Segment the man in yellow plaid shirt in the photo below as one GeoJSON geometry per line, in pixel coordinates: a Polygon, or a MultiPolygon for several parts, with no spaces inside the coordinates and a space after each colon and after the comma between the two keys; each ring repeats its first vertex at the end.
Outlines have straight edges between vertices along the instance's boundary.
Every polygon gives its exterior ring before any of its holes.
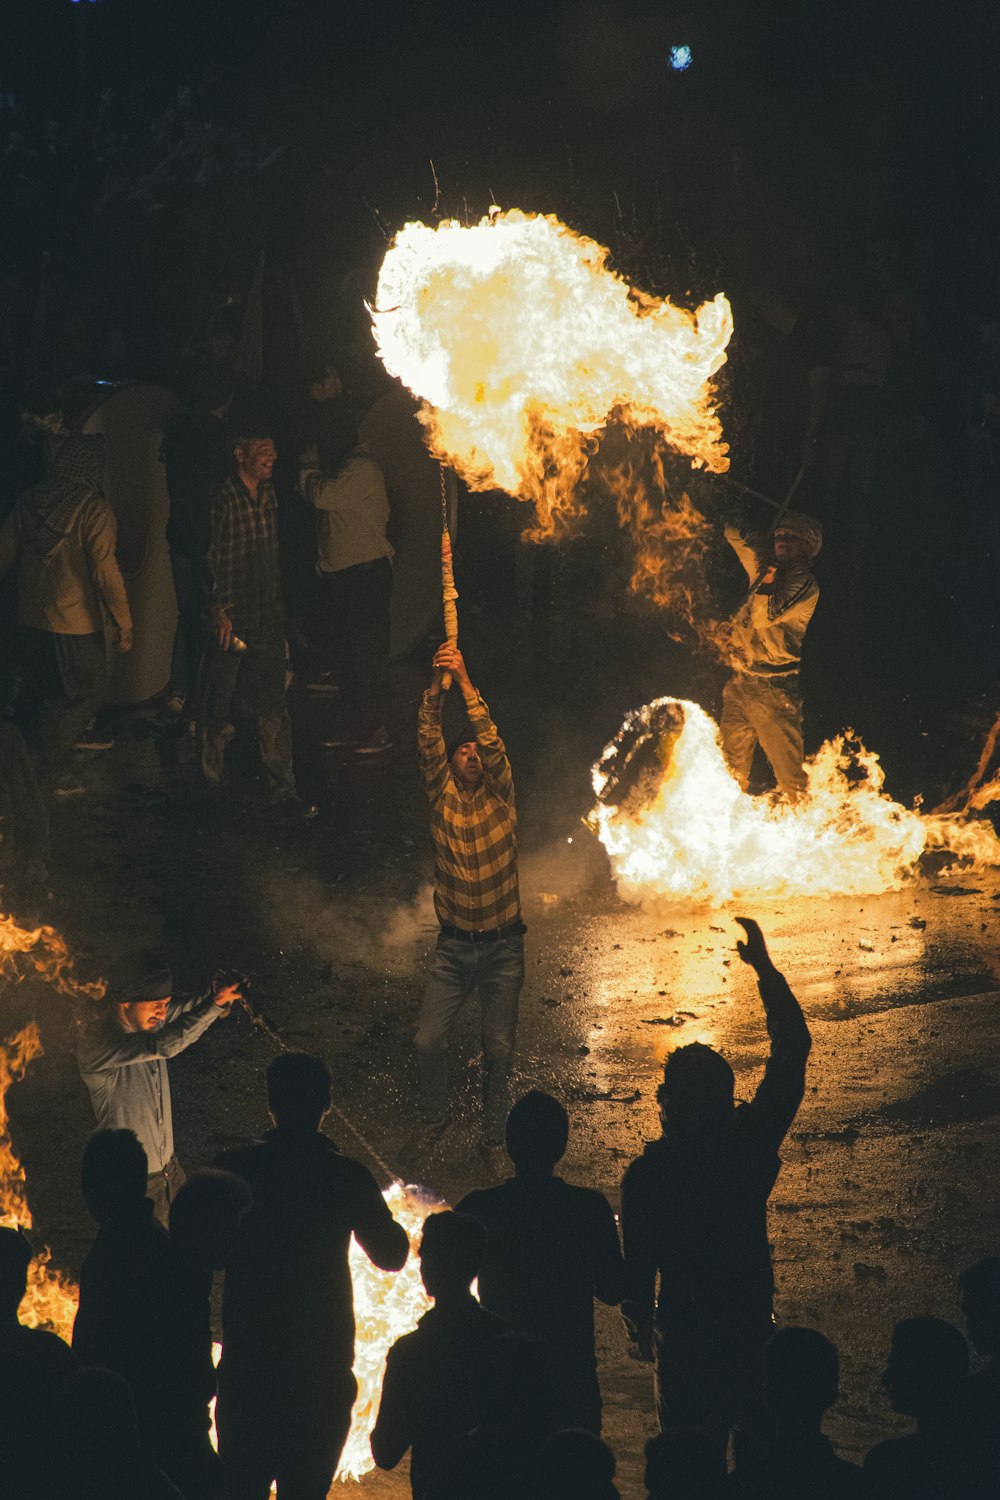
{"type": "Polygon", "coordinates": [[[518,886],[514,784],[506,752],[486,705],[471,682],[458,646],[446,642],[435,654],[433,680],[423,697],[418,716],[419,762],[431,810],[431,832],[435,856],[435,907],[441,929],[422,1005],[416,1041],[420,1075],[421,1118],[432,1135],[448,1124],[448,1042],[453,1022],[466,999],[476,990],[480,1001],[484,1078],[483,1144],[487,1148],[501,1147],[509,1101],[509,1078],[514,1051],[519,997],[524,975],[524,932],[518,886]],[[441,728],[443,676],[448,671],[463,694],[470,727],[446,747],[441,728]]]}

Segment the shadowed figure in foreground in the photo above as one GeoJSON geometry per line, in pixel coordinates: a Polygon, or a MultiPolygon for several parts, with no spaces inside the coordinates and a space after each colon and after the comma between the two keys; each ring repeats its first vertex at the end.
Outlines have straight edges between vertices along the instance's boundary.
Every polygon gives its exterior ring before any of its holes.
{"type": "Polygon", "coordinates": [[[525,1490],[537,1500],[618,1500],[619,1492],[614,1482],[616,1465],[613,1451],[595,1433],[582,1429],[566,1429],[555,1433],[545,1440],[538,1454],[530,1485],[525,1490]]]}
{"type": "Polygon", "coordinates": [[[156,1217],[152,1201],[146,1197],[147,1161],[141,1144],[131,1130],[96,1131],[85,1149],[82,1171],[83,1196],[100,1229],[81,1269],[79,1306],[73,1332],[73,1350],[86,1365],[112,1371],[124,1378],[131,1391],[142,1444],[153,1460],[175,1479],[199,1476],[199,1484],[184,1492],[189,1500],[199,1500],[220,1493],[218,1470],[210,1455],[192,1471],[190,1452],[197,1451],[200,1434],[207,1440],[207,1404],[215,1390],[210,1354],[206,1371],[197,1293],[193,1310],[190,1274],[156,1217]]]}
{"type": "Polygon", "coordinates": [[[779,1150],[803,1096],[810,1036],[799,1004],[770,959],[759,926],[749,919],[739,919],[747,934],[737,951],[757,974],[771,1046],[763,1078],[751,1102],[734,1107],[735,1076],[727,1060],[699,1042],[676,1049],[668,1056],[658,1094],[663,1132],[627,1170],[622,1186],[622,1222],[629,1287],[623,1310],[627,1329],[643,1356],[656,1358],[657,1402],[661,1427],[696,1427],[713,1434],[723,1452],[734,1428],[739,1451],[768,1432],[761,1397],[762,1353],[772,1330],[774,1283],[767,1233],[767,1202],[780,1170],[779,1150]]]}
{"type": "Polygon", "coordinates": [[[331,1076],[324,1061],[301,1052],[283,1054],[273,1061],[267,1071],[268,1104],[275,1127],[260,1142],[223,1153],[215,1164],[242,1177],[251,1187],[254,1205],[242,1222],[236,1249],[226,1273],[223,1306],[223,1356],[219,1371],[218,1432],[230,1500],[266,1500],[273,1479],[281,1500],[325,1500],[349,1430],[356,1385],[353,1373],[355,1323],[348,1253],[352,1235],[377,1267],[394,1272],[405,1264],[409,1247],[405,1231],[395,1222],[373,1177],[363,1165],[343,1155],[319,1129],[331,1103],[331,1076]]]}
{"type": "Polygon", "coordinates": [[[530,1494],[539,1452],[546,1438],[559,1429],[557,1375],[548,1345],[513,1332],[491,1342],[482,1361],[482,1419],[479,1425],[451,1448],[432,1472],[423,1500],[510,1500],[514,1496],[530,1494]]]}
{"type": "Polygon", "coordinates": [[[29,1268],[33,1257],[32,1245],[23,1231],[0,1227],[0,1494],[25,1500],[47,1500],[59,1490],[53,1485],[52,1412],[66,1386],[80,1370],[80,1363],[65,1343],[53,1333],[22,1325],[17,1314],[25,1295],[29,1268]]]}
{"type": "Polygon", "coordinates": [[[1000,1257],[991,1257],[970,1267],[959,1278],[963,1312],[969,1337],[978,1355],[988,1360],[986,1366],[969,1379],[966,1389],[966,1426],[971,1453],[989,1493],[1000,1493],[1000,1257]]]}
{"type": "Polygon", "coordinates": [[[234,1254],[241,1221],[252,1205],[251,1192],[243,1179],[225,1171],[201,1170],[188,1178],[171,1206],[169,1228],[178,1281],[178,1334],[186,1366],[175,1393],[173,1436],[169,1453],[163,1456],[163,1466],[188,1500],[218,1500],[224,1489],[222,1464],[211,1443],[209,1403],[216,1397],[216,1372],[212,1356],[211,1296],[214,1272],[225,1269],[234,1254]]]}
{"type": "Polygon", "coordinates": [[[63,1500],[188,1500],[156,1465],[142,1445],[129,1385],[121,1376],[104,1369],[82,1370],[67,1387],[57,1415],[61,1465],[58,1487],[49,1492],[63,1500]]]}
{"type": "Polygon", "coordinates": [[[720,1500],[724,1494],[727,1476],[725,1455],[711,1436],[697,1429],[677,1427],[661,1431],[646,1443],[644,1480],[649,1500],[720,1500]]]}
{"type": "Polygon", "coordinates": [[[935,1317],[916,1317],[895,1324],[883,1382],[894,1411],[916,1418],[916,1431],[875,1445],[865,1457],[865,1472],[871,1482],[871,1493],[878,1500],[981,1500],[997,1491],[982,1489],[976,1479],[974,1455],[970,1453],[963,1425],[968,1382],[968,1350],[964,1337],[954,1325],[935,1317]]]}
{"type": "Polygon", "coordinates": [[[487,1228],[487,1246],[479,1278],[479,1294],[484,1306],[512,1322],[521,1332],[546,1340],[563,1363],[560,1373],[561,1426],[585,1428],[599,1435],[601,1424],[601,1399],[596,1366],[593,1298],[611,1305],[619,1304],[625,1289],[624,1268],[614,1216],[605,1196],[592,1189],[570,1185],[553,1173],[568,1144],[569,1118],[561,1103],[539,1091],[531,1091],[512,1108],[506,1124],[506,1149],[515,1166],[515,1176],[496,1187],[471,1192],[458,1204],[458,1212],[474,1215],[487,1228]]]}
{"type": "Polygon", "coordinates": [[[446,1212],[429,1216],[424,1226],[420,1254],[421,1274],[426,1291],[436,1304],[421,1319],[416,1329],[398,1340],[389,1352],[378,1417],[371,1439],[372,1454],[379,1468],[393,1469],[411,1447],[410,1479],[414,1500],[422,1500],[431,1472],[447,1450],[484,1419],[480,1371],[491,1341],[512,1331],[510,1323],[483,1308],[471,1293],[471,1283],[479,1272],[486,1244],[486,1233],[477,1219],[465,1214],[446,1212]]]}
{"type": "Polygon", "coordinates": [[[839,1360],[835,1346],[820,1333],[806,1328],[785,1328],[776,1333],[765,1350],[764,1372],[766,1404],[774,1420],[775,1437],[761,1458],[741,1466],[730,1479],[726,1492],[736,1500],[797,1500],[804,1495],[813,1500],[861,1500],[871,1492],[862,1469],[838,1457],[829,1439],[821,1432],[823,1416],[838,1398],[839,1360]]]}

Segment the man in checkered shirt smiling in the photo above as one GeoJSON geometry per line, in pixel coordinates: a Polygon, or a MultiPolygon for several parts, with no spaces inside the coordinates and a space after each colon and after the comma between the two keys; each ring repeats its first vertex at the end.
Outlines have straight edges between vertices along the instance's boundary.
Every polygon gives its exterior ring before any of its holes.
{"type": "Polygon", "coordinates": [[[431,832],[435,856],[435,908],[441,928],[422,1005],[416,1041],[420,1075],[420,1112],[430,1138],[448,1124],[448,1040],[455,1019],[464,1002],[476,990],[480,1003],[484,1074],[483,1145],[488,1151],[501,1146],[509,1102],[509,1079],[515,1044],[519,995],[524,975],[524,932],[518,886],[514,784],[506,752],[487,707],[471,681],[458,646],[446,642],[435,654],[433,680],[423,697],[418,716],[419,762],[431,810],[431,832]],[[448,671],[464,697],[470,727],[446,747],[441,728],[443,676],[448,671]]]}

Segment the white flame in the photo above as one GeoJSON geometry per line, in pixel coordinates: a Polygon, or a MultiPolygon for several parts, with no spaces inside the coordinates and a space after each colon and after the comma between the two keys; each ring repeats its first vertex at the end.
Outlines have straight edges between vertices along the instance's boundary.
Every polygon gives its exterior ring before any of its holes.
{"type": "MultiPolygon", "coordinates": [[[[988,823],[918,813],[894,801],[883,792],[884,774],[876,755],[862,748],[848,754],[843,736],[826,743],[807,765],[809,793],[794,805],[742,792],[726,766],[715,722],[696,703],[664,697],[638,711],[641,718],[662,704],[678,703],[685,721],[653,799],[635,816],[598,801],[589,817],[608,851],[621,895],[636,904],[664,897],[722,904],[734,898],[873,894],[898,889],[916,875],[918,859],[926,849],[940,848],[982,864],[1000,864],[1000,844],[988,823]],[[867,773],[860,781],[847,776],[849,765],[867,773]]],[[[595,765],[592,782],[599,797],[608,779],[595,765]]]]}
{"type": "Polygon", "coordinates": [[[426,403],[423,417],[433,453],[454,466],[473,489],[498,488],[538,504],[541,527],[549,528],[554,514],[575,509],[574,485],[587,465],[590,441],[616,411],[634,425],[655,428],[673,448],[712,470],[729,466],[708,382],[723,362],[733,325],[729,305],[722,293],[693,313],[636,290],[608,267],[609,251],[552,217],[511,210],[467,227],[449,220],[434,228],[410,222],[397,235],[383,260],[373,318],[377,346],[384,365],[426,403]]]}

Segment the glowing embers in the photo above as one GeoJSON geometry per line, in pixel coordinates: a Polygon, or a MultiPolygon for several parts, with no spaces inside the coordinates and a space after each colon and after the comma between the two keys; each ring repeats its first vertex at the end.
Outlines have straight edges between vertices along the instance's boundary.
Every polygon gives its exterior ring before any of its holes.
{"type": "Polygon", "coordinates": [[[897,889],[914,876],[925,849],[948,849],[958,857],[984,864],[1000,864],[1000,845],[989,823],[917,813],[883,794],[884,775],[877,756],[843,735],[824,744],[808,765],[809,792],[793,806],[770,796],[756,798],[739,790],[724,761],[715,723],[696,703],[663,697],[630,715],[593,770],[593,786],[598,799],[589,820],[607,849],[621,896],[636,903],[666,898],[721,904],[733,898],[872,894],[897,889]]]}
{"type": "Polygon", "coordinates": [[[453,466],[473,489],[499,488],[536,504],[540,530],[550,534],[563,530],[576,513],[578,486],[601,432],[612,416],[631,427],[651,429],[673,450],[712,470],[723,471],[729,463],[709,380],[723,363],[733,324],[729,305],[722,293],[693,313],[634,289],[608,267],[609,251],[553,218],[511,210],[468,227],[449,220],[434,228],[411,222],[398,233],[382,264],[373,319],[378,349],[385,366],[426,403],[422,414],[433,453],[453,466]]]}

